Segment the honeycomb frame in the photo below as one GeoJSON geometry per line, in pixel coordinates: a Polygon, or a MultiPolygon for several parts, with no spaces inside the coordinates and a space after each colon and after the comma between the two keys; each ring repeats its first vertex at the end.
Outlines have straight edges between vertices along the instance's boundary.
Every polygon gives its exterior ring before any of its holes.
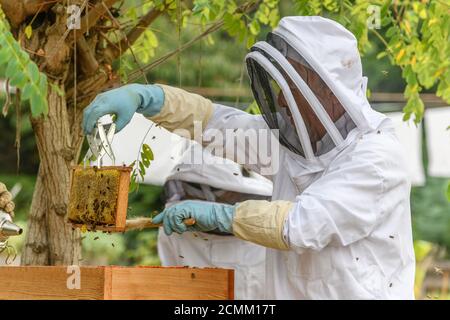
{"type": "Polygon", "coordinates": [[[72,176],[67,217],[68,222],[72,224],[75,228],[85,226],[86,230],[93,231],[121,232],[125,231],[126,220],[128,204],[128,194],[130,183],[130,175],[133,168],[125,166],[118,166],[92,167],[74,166],[72,169],[72,176]]]}

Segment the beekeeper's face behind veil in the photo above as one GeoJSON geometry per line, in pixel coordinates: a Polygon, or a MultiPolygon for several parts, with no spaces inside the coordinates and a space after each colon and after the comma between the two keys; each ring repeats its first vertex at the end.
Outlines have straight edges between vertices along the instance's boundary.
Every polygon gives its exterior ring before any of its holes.
{"type": "MultiPolygon", "coordinates": [[[[288,57],[287,59],[309,87],[319,100],[322,105],[329,115],[333,122],[337,121],[345,112],[342,106],[336,97],[316,72],[310,68],[288,57]]],[[[320,121],[310,107],[308,102],[289,77],[283,74],[294,98],[297,107],[303,119],[309,135],[313,150],[317,152],[316,147],[317,142],[323,139],[326,134],[326,130],[320,121]]],[[[280,107],[285,108],[289,118],[291,126],[295,127],[295,121],[289,109],[288,103],[282,91],[278,96],[278,103],[280,107]]]]}
{"type": "MultiPolygon", "coordinates": [[[[302,54],[301,42],[287,31],[280,28],[269,34],[266,41],[256,43],[246,58],[248,71],[254,96],[262,114],[271,129],[279,129],[279,139],[282,144],[291,151],[307,159],[319,157],[332,150],[343,142],[351,130],[357,127],[356,121],[350,116],[349,109],[355,109],[354,105],[344,105],[340,100],[344,96],[346,100],[353,100],[362,110],[367,102],[365,98],[365,90],[358,66],[342,64],[343,57],[331,55],[325,58],[334,60],[339,68],[332,70],[318,70],[312,66],[302,54]],[[340,73],[346,72],[348,70],[347,80],[352,73],[358,73],[354,78],[361,82],[359,86],[350,94],[345,91],[331,90],[329,83],[339,81],[341,77],[340,73]]],[[[321,51],[329,51],[328,48],[315,48],[319,57],[321,51]]],[[[332,65],[334,61],[330,62],[315,61],[315,63],[332,65]]],[[[344,86],[353,85],[351,78],[349,83],[342,82],[344,86]]],[[[361,113],[361,110],[353,110],[353,115],[361,113]]],[[[361,129],[366,124],[361,120],[361,129]]]]}

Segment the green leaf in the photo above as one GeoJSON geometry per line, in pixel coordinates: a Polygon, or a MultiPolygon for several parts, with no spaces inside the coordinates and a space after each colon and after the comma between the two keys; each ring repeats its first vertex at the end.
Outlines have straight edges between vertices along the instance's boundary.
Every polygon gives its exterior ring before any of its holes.
{"type": "Polygon", "coordinates": [[[385,51],[381,51],[383,52],[378,53],[376,57],[376,59],[380,59],[386,56],[387,56],[387,52],[385,51]]]}
{"type": "Polygon", "coordinates": [[[139,167],[140,171],[139,169],[140,172],[139,172],[141,176],[142,180],[144,178],[146,171],[144,166],[142,162],[139,162],[139,167]]]}
{"type": "Polygon", "coordinates": [[[247,108],[245,111],[251,114],[257,115],[255,114],[261,114],[260,110],[256,102],[257,101],[253,101],[247,108]]]}
{"type": "Polygon", "coordinates": [[[154,160],[154,155],[152,150],[149,146],[148,144],[143,144],[142,149],[143,152],[145,156],[146,157],[150,160],[154,160]]]}
{"type": "Polygon", "coordinates": [[[146,38],[149,42],[149,44],[153,47],[158,47],[158,40],[155,34],[150,30],[149,29],[146,33],[146,38]]]}
{"type": "Polygon", "coordinates": [[[280,19],[278,10],[272,10],[269,15],[268,20],[269,18],[269,24],[273,29],[278,24],[279,20],[280,19]]]}
{"type": "Polygon", "coordinates": [[[137,190],[137,185],[138,185],[136,181],[136,177],[135,176],[133,180],[132,178],[130,182],[129,193],[131,193],[137,190]]]}
{"type": "Polygon", "coordinates": [[[250,49],[253,45],[255,43],[256,39],[254,35],[249,35],[248,34],[247,39],[246,45],[247,49],[250,49]]]}
{"type": "Polygon", "coordinates": [[[150,165],[150,160],[147,158],[143,158],[142,161],[143,164],[147,169],[150,165]]]}
{"type": "Polygon", "coordinates": [[[10,77],[10,83],[8,83],[12,86],[18,87],[22,87],[26,84],[27,80],[27,79],[24,74],[20,73],[15,73],[11,79],[10,77]]]}
{"type": "Polygon", "coordinates": [[[56,91],[56,92],[60,97],[64,97],[65,96],[65,92],[57,85],[52,83],[50,84],[52,89],[52,90],[56,91]]]}
{"type": "Polygon", "coordinates": [[[8,78],[12,78],[15,74],[19,72],[19,68],[17,60],[13,59],[11,59],[8,64],[5,75],[8,78]]]}
{"type": "Polygon", "coordinates": [[[37,117],[42,113],[44,112],[44,107],[43,102],[40,95],[39,95],[37,91],[33,90],[31,93],[30,101],[30,105],[31,109],[32,117],[37,117]]]}
{"type": "Polygon", "coordinates": [[[6,48],[8,47],[0,47],[0,64],[4,64],[6,61],[7,63],[11,56],[11,55],[10,51],[6,48]]]}
{"type": "Polygon", "coordinates": [[[259,21],[253,20],[249,25],[250,32],[254,35],[258,35],[259,34],[261,29],[260,28],[260,24],[257,22],[259,21]]]}
{"type": "Polygon", "coordinates": [[[447,199],[450,203],[450,180],[447,187],[447,193],[446,191],[447,199]]]}
{"type": "Polygon", "coordinates": [[[25,29],[24,31],[27,38],[30,39],[32,35],[32,26],[30,25],[28,25],[25,29]]]}
{"type": "Polygon", "coordinates": [[[30,76],[32,82],[37,83],[38,83],[40,75],[39,69],[38,68],[34,62],[29,62],[31,63],[28,63],[27,69],[30,76]]]}
{"type": "Polygon", "coordinates": [[[398,32],[398,29],[395,27],[393,26],[389,28],[386,32],[385,36],[388,38],[392,37],[394,34],[398,32]]]}
{"type": "MultiPolygon", "coordinates": [[[[14,38],[12,34],[9,30],[9,26],[0,9],[0,70],[4,76],[10,79],[10,83],[22,91],[21,100],[24,101],[29,100],[33,118],[41,114],[45,115],[48,111],[47,92],[47,77],[40,72],[36,64],[31,60],[29,55],[23,50],[18,42],[14,38]]],[[[30,30],[31,26],[25,28],[26,35],[30,37],[30,30]]]]}
{"type": "Polygon", "coordinates": [[[425,8],[423,8],[419,13],[419,17],[422,19],[426,19],[427,17],[427,12],[425,8]]]}
{"type": "Polygon", "coordinates": [[[416,255],[416,259],[417,261],[421,261],[425,259],[427,255],[431,252],[432,248],[432,243],[420,240],[416,240],[418,241],[414,241],[414,250],[416,255]]]}
{"type": "Polygon", "coordinates": [[[21,97],[23,100],[27,100],[30,99],[31,95],[33,91],[33,87],[31,83],[27,83],[22,89],[21,97]]]}

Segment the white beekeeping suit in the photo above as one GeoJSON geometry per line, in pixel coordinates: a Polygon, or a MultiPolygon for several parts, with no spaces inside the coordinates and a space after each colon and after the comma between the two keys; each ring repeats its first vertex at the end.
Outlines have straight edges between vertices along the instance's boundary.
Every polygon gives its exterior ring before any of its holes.
{"type": "MultiPolygon", "coordinates": [[[[254,146],[248,147],[243,138],[230,141],[224,133],[221,139],[211,139],[218,131],[275,128],[281,145],[278,153],[273,152],[271,158],[279,162],[278,169],[271,177],[273,184],[273,201],[245,201],[238,206],[233,216],[233,232],[237,237],[269,247],[266,253],[266,282],[265,297],[275,299],[413,299],[414,267],[415,269],[409,200],[410,184],[402,149],[395,135],[392,121],[370,107],[365,94],[366,80],[362,75],[362,67],[355,37],[338,23],[321,17],[285,17],[264,42],[255,43],[246,59],[253,92],[263,116],[256,116],[231,108],[211,103],[208,99],[174,88],[161,85],[165,95],[164,105],[160,113],[148,118],[171,130],[182,128],[194,132],[194,121],[202,121],[204,141],[211,141],[227,150],[230,146],[239,152],[225,152],[224,156],[236,160],[235,156],[243,153],[260,160],[260,150],[254,146]]],[[[262,173],[263,162],[258,162],[247,166],[262,173]]]]}
{"type": "MultiPolygon", "coordinates": [[[[167,236],[161,229],[158,236],[158,253],[163,266],[219,267],[233,269],[235,270],[235,299],[264,299],[265,263],[265,254],[266,248],[240,239],[230,235],[207,233],[194,233],[174,234],[167,236]]],[[[197,199],[206,201],[228,203],[233,204],[238,201],[249,199],[270,199],[272,192],[272,182],[252,172],[243,171],[241,166],[229,160],[212,156],[198,144],[191,144],[184,152],[180,162],[176,165],[168,177],[165,185],[166,205],[167,207],[186,199],[197,199]]]]}

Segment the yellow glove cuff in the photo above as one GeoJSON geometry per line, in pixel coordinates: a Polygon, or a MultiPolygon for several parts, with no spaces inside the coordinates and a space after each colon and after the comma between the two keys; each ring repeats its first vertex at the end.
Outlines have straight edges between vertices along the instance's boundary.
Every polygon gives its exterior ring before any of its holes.
{"type": "MultiPolygon", "coordinates": [[[[172,132],[178,129],[183,129],[189,131],[190,137],[185,137],[187,138],[194,139],[194,122],[202,122],[202,132],[206,127],[208,122],[213,112],[213,106],[211,101],[199,95],[187,92],[181,89],[169,86],[157,84],[159,86],[163,89],[165,95],[164,104],[160,112],[156,115],[148,118],[163,127],[172,132]]],[[[180,132],[174,132],[181,135],[180,132]]]]}
{"type": "Polygon", "coordinates": [[[237,205],[233,221],[233,232],[235,236],[241,239],[249,241],[266,247],[283,250],[288,250],[288,245],[284,242],[283,235],[283,231],[284,223],[290,211],[293,206],[293,202],[280,200],[271,202],[262,200],[248,200],[237,205]]]}

